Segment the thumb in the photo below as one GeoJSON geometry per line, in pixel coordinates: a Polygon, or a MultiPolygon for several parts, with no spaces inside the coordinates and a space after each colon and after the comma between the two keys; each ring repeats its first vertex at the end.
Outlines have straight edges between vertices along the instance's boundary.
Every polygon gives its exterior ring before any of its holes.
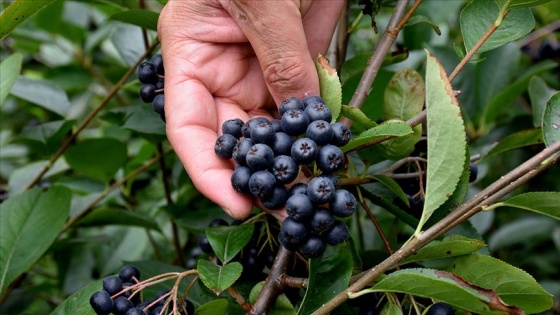
{"type": "Polygon", "coordinates": [[[306,95],[319,95],[319,85],[315,67],[309,49],[302,22],[302,15],[296,1],[255,1],[235,0],[233,1],[223,1],[223,6],[237,23],[253,47],[263,73],[264,79],[271,94],[277,104],[289,97],[293,96],[302,97],[306,95]]]}

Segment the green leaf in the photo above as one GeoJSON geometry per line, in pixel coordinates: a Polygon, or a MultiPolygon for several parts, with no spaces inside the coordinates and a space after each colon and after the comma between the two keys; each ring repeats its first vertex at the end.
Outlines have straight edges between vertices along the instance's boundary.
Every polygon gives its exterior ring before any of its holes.
{"type": "MultiPolygon", "coordinates": [[[[269,315],[295,315],[296,311],[290,301],[285,294],[280,294],[274,302],[274,303],[267,313],[269,315]]],[[[251,304],[254,304],[261,292],[264,285],[264,281],[261,281],[254,286],[251,290],[249,300],[251,304]]]]}
{"type": "MultiPolygon", "coordinates": [[[[366,52],[357,54],[348,60],[344,62],[341,68],[341,72],[340,77],[342,82],[345,83],[350,78],[357,75],[357,76],[361,77],[367,64],[369,60],[372,56],[374,52],[366,52]]],[[[402,62],[408,58],[408,52],[389,52],[384,58],[382,66],[387,66],[396,63],[402,62]]]]}
{"type": "Polygon", "coordinates": [[[0,106],[2,106],[14,84],[18,78],[21,69],[23,56],[19,53],[14,53],[4,60],[0,65],[0,106]]]}
{"type": "Polygon", "coordinates": [[[0,25],[0,39],[4,39],[8,35],[20,24],[39,11],[48,5],[55,1],[53,0],[30,1],[26,0],[15,0],[1,13],[0,18],[1,22],[0,25]]]}
{"type": "Polygon", "coordinates": [[[70,103],[67,94],[61,89],[55,86],[48,81],[42,80],[32,79],[22,76],[20,76],[12,87],[11,94],[25,100],[38,105],[59,115],[64,117],[70,107],[70,103]]]}
{"type": "Polygon", "coordinates": [[[353,139],[347,144],[340,149],[344,152],[349,151],[374,140],[380,138],[388,136],[404,136],[413,133],[412,129],[406,122],[393,120],[391,121],[387,121],[375,127],[369,129],[361,133],[353,139]]]}
{"type": "Polygon", "coordinates": [[[513,207],[530,211],[549,216],[558,220],[560,220],[560,192],[530,192],[515,196],[507,200],[494,205],[493,207],[504,206],[513,207]]]}
{"type": "Polygon", "coordinates": [[[554,142],[560,141],[560,92],[557,92],[551,97],[546,106],[544,111],[543,118],[543,123],[542,128],[544,141],[547,147],[551,146],[554,142]]]}
{"type": "Polygon", "coordinates": [[[476,254],[466,256],[457,258],[451,271],[458,276],[475,285],[484,288],[496,291],[501,299],[507,304],[519,307],[529,314],[543,312],[552,308],[552,295],[545,291],[530,274],[520,269],[495,258],[476,254]]]}
{"type": "Polygon", "coordinates": [[[415,228],[418,224],[419,221],[409,213],[401,209],[394,204],[393,200],[389,200],[376,195],[367,189],[365,189],[361,192],[368,198],[366,199],[374,204],[378,205],[392,214],[397,218],[405,223],[411,227],[415,228]]]}
{"type": "Polygon", "coordinates": [[[156,221],[149,217],[139,213],[111,208],[100,208],[94,210],[78,222],[78,225],[83,227],[100,226],[112,225],[133,226],[137,226],[158,231],[160,230],[156,221]]]}
{"type": "Polygon", "coordinates": [[[427,122],[428,161],[426,180],[426,197],[423,212],[416,233],[420,232],[424,224],[438,207],[451,197],[460,179],[463,172],[466,150],[465,132],[459,107],[444,70],[434,56],[427,53],[426,86],[426,100],[427,122]]]}
{"type": "Polygon", "coordinates": [[[214,251],[223,263],[227,263],[237,255],[249,241],[253,233],[254,228],[254,224],[244,224],[236,226],[221,226],[211,227],[206,230],[206,234],[211,245],[214,251]]]}
{"type": "Polygon", "coordinates": [[[32,143],[33,145],[38,144],[44,151],[46,155],[54,154],[73,127],[76,122],[75,120],[60,120],[58,121],[54,121],[46,122],[23,131],[16,139],[19,140],[32,143]]]}
{"type": "Polygon", "coordinates": [[[330,66],[328,60],[321,55],[319,55],[315,62],[320,84],[320,92],[321,96],[332,112],[332,121],[334,122],[340,115],[342,103],[342,88],[336,69],[330,66]]]}
{"type": "Polygon", "coordinates": [[[512,103],[527,90],[530,81],[533,76],[555,68],[558,63],[550,61],[539,63],[529,69],[519,78],[513,83],[501,90],[496,96],[491,99],[485,108],[484,113],[485,125],[492,125],[504,111],[507,110],[512,103]]]}
{"type": "MultiPolygon", "coordinates": [[[[165,128],[165,124],[161,119],[158,114],[154,112],[151,106],[128,106],[130,107],[118,108],[111,110],[111,114],[122,114],[122,127],[131,130],[144,134],[163,136],[166,134],[165,128]]],[[[112,117],[105,116],[108,118],[112,118],[112,117]]]]}
{"type": "Polygon", "coordinates": [[[147,10],[135,9],[130,9],[132,10],[123,11],[112,14],[109,18],[111,20],[115,20],[134,25],[150,30],[157,31],[157,26],[159,14],[155,12],[147,10]]]}
{"type": "Polygon", "coordinates": [[[205,286],[218,295],[223,291],[230,287],[240,276],[243,268],[239,262],[234,262],[220,266],[205,260],[199,260],[197,266],[199,276],[205,286]]]}
{"type": "Polygon", "coordinates": [[[320,258],[310,260],[309,273],[309,284],[301,305],[297,314],[308,314],[312,312],[341,292],[348,287],[353,266],[352,254],[347,243],[343,243],[337,246],[328,246],[324,254],[320,258]]]}
{"type": "Polygon", "coordinates": [[[510,0],[508,7],[509,8],[513,9],[514,8],[526,8],[540,5],[551,1],[553,0],[510,0]]]}
{"type": "Polygon", "coordinates": [[[409,201],[405,193],[399,184],[392,178],[388,176],[384,175],[373,175],[372,177],[381,183],[395,194],[400,199],[408,206],[409,206],[409,201]]]}
{"type": "Polygon", "coordinates": [[[89,301],[92,295],[96,292],[102,289],[102,281],[101,279],[94,282],[88,284],[68,297],[60,304],[54,310],[50,315],[66,315],[70,314],[81,315],[95,315],[96,313],[90,305],[89,301]]]}
{"type": "Polygon", "coordinates": [[[542,78],[537,76],[533,76],[530,81],[528,88],[528,92],[530,99],[533,115],[533,122],[534,126],[538,128],[542,126],[542,120],[545,108],[548,101],[556,91],[556,90],[550,88],[542,78]]]}
{"type": "Polygon", "coordinates": [[[403,313],[402,308],[397,305],[392,302],[394,301],[389,300],[388,303],[386,303],[381,312],[381,315],[402,315],[403,313]]]}
{"type": "Polygon", "coordinates": [[[534,129],[523,130],[512,134],[504,138],[489,151],[485,156],[486,157],[494,155],[503,153],[511,150],[523,147],[542,143],[542,132],[540,128],[534,129]]]}
{"type": "Polygon", "coordinates": [[[106,182],[112,179],[117,170],[126,163],[127,155],[127,150],[125,145],[120,141],[113,138],[95,138],[84,140],[71,147],[65,152],[64,156],[69,165],[77,172],[96,179],[106,182]]]}
{"type": "Polygon", "coordinates": [[[351,107],[346,105],[342,105],[341,112],[342,115],[352,120],[355,124],[360,124],[363,128],[367,129],[375,127],[378,125],[375,121],[371,120],[361,109],[355,107],[351,107]]]}
{"type": "Polygon", "coordinates": [[[222,314],[226,314],[228,303],[227,299],[218,299],[211,301],[202,305],[196,309],[196,315],[207,315],[222,314]]]}
{"type": "MultiPolygon", "coordinates": [[[[496,1],[490,0],[473,0],[465,6],[460,15],[460,25],[466,50],[468,53],[472,48],[484,35],[499,17],[500,13],[500,8],[496,1]]],[[[482,53],[496,48],[523,37],[531,31],[535,25],[535,20],[530,9],[512,9],[503,20],[501,24],[479,49],[476,53],[482,53]]]]}
{"type": "Polygon", "coordinates": [[[552,233],[559,223],[545,216],[530,216],[528,217],[523,217],[513,221],[504,224],[500,226],[492,233],[488,239],[488,246],[491,251],[497,251],[510,246],[549,240],[552,233]]]}
{"type": "Polygon", "coordinates": [[[54,186],[45,191],[41,191],[36,188],[12,197],[0,204],[0,228],[2,235],[0,239],[0,292],[4,293],[9,284],[26,271],[44,254],[56,238],[68,216],[71,196],[70,189],[54,186]]]}
{"type": "Polygon", "coordinates": [[[427,16],[423,15],[413,15],[404,27],[414,25],[420,23],[425,23],[431,26],[437,35],[441,35],[441,32],[437,24],[431,21],[427,16]]]}
{"type": "Polygon", "coordinates": [[[444,271],[414,268],[395,271],[380,281],[371,289],[360,291],[364,293],[371,292],[381,292],[385,291],[406,293],[433,299],[444,302],[456,307],[478,314],[505,314],[502,312],[492,310],[499,306],[502,310],[507,307],[497,301],[492,301],[492,297],[496,295],[493,292],[479,288],[473,286],[452,274],[444,271]]]}
{"type": "Polygon", "coordinates": [[[402,261],[402,264],[418,261],[433,259],[446,258],[470,254],[487,246],[483,241],[472,239],[459,235],[453,235],[444,238],[441,241],[437,240],[433,241],[402,261]]]}
{"type": "MultiPolygon", "coordinates": [[[[424,104],[425,87],[421,76],[416,71],[406,68],[395,73],[385,90],[383,107],[384,111],[384,115],[387,120],[396,119],[406,121],[415,116],[422,111],[424,104]]],[[[414,149],[416,142],[420,139],[422,132],[422,126],[418,125],[413,128],[414,133],[410,135],[389,140],[381,144],[384,155],[387,159],[396,160],[410,155],[414,149]]]]}

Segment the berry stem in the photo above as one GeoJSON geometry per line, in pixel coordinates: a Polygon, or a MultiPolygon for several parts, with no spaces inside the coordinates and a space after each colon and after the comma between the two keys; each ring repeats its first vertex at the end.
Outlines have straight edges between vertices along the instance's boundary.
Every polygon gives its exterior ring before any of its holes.
{"type": "Polygon", "coordinates": [[[249,302],[242,296],[239,293],[235,288],[231,287],[230,287],[225,290],[234,298],[234,299],[247,313],[251,311],[251,306],[249,302]]]}
{"type": "Polygon", "coordinates": [[[357,186],[358,198],[360,203],[362,207],[363,207],[371,221],[374,225],[384,244],[387,250],[390,255],[393,255],[394,253],[385,234],[384,233],[380,225],[362,196],[361,189],[357,186]]]}

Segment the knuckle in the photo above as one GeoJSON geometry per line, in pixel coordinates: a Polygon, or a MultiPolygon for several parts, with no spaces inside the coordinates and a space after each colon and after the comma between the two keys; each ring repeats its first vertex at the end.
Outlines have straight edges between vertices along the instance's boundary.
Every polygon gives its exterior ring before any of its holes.
{"type": "Polygon", "coordinates": [[[263,72],[265,80],[272,88],[282,93],[288,93],[299,91],[306,83],[308,76],[304,62],[300,58],[293,56],[288,57],[272,58],[265,63],[263,72]]]}

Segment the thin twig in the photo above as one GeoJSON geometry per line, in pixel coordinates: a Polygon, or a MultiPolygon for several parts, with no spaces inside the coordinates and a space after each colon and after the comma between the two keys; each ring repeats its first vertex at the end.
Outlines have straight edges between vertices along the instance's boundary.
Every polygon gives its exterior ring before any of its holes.
{"type": "Polygon", "coordinates": [[[463,222],[473,215],[477,213],[490,204],[498,201],[508,193],[512,191],[528,181],[555,163],[560,156],[560,141],[542,151],[502,177],[485,189],[432,226],[427,230],[414,237],[395,253],[376,266],[370,269],[359,279],[347,289],[336,296],[313,313],[316,315],[326,314],[334,309],[348,299],[348,294],[359,291],[374,281],[375,279],[388,270],[395,267],[401,261],[446,232],[463,222]]]}
{"type": "Polygon", "coordinates": [[[427,164],[427,160],[425,158],[413,156],[409,156],[411,157],[406,157],[400,160],[399,160],[387,168],[379,172],[378,174],[383,175],[385,175],[393,173],[402,166],[408,163],[419,161],[427,164]]]}
{"type": "Polygon", "coordinates": [[[78,135],[108,103],[117,93],[121,88],[129,77],[134,73],[139,65],[148,55],[152,50],[156,48],[159,43],[157,40],[150,48],[150,49],[143,54],[129,69],[114,86],[112,90],[106,95],[88,115],[84,120],[62,144],[50,159],[48,163],[41,170],[31,181],[24,190],[28,190],[34,186],[39,182],[43,175],[47,173],[52,168],[54,164],[75,140],[78,135]]]}
{"type": "Polygon", "coordinates": [[[234,298],[234,299],[247,313],[251,311],[251,306],[249,302],[242,296],[239,293],[235,288],[231,287],[230,287],[225,290],[234,298]]]}
{"type": "Polygon", "coordinates": [[[371,210],[365,201],[362,196],[361,191],[358,186],[358,194],[359,198],[358,198],[361,205],[364,209],[369,218],[374,225],[384,244],[389,254],[391,255],[394,253],[392,249],[386,236],[377,220],[373,214],[371,210]]]}
{"type": "Polygon", "coordinates": [[[283,287],[300,288],[307,288],[309,283],[309,279],[307,278],[294,277],[286,275],[285,275],[280,278],[280,282],[283,287]]]}

